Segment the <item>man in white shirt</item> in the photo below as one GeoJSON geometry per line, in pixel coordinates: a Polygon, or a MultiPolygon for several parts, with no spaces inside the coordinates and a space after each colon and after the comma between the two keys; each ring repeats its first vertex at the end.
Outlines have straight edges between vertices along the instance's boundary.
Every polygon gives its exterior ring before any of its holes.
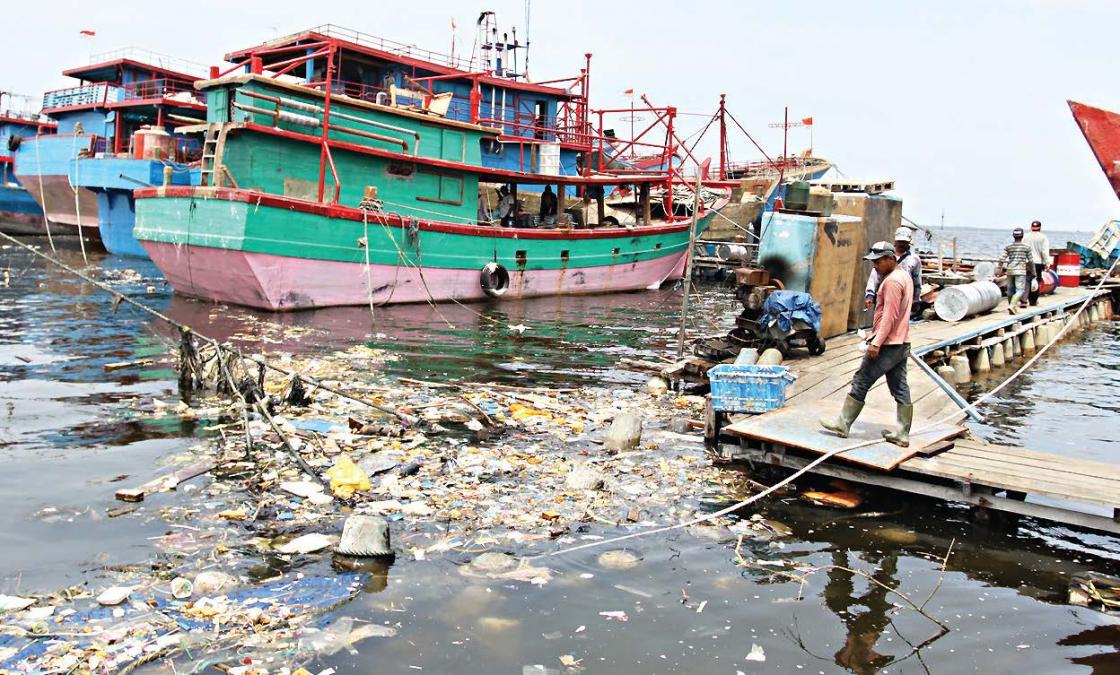
{"type": "Polygon", "coordinates": [[[1050,247],[1048,238],[1042,231],[1041,221],[1036,220],[1031,223],[1030,232],[1024,237],[1023,242],[1031,249],[1031,261],[1033,268],[1033,282],[1028,296],[1030,305],[1036,305],[1039,295],[1039,287],[1041,283],[1042,271],[1050,265],[1050,247]]]}
{"type": "MultiPolygon", "coordinates": [[[[898,266],[908,273],[913,283],[913,303],[909,314],[915,319],[920,300],[922,281],[921,261],[919,255],[911,249],[912,232],[910,228],[904,226],[897,228],[895,233],[894,242],[898,266]]],[[[876,269],[872,269],[865,291],[865,308],[870,309],[875,306],[881,279],[876,269]]]]}

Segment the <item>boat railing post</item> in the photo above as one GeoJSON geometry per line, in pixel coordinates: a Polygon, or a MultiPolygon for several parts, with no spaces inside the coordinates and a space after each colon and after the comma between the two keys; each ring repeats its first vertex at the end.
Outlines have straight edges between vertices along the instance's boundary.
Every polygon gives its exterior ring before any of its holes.
{"type": "Polygon", "coordinates": [[[702,175],[703,171],[698,169],[695,188],[692,218],[690,227],[689,244],[686,253],[686,262],[683,279],[683,294],[678,339],[678,358],[683,357],[686,337],[686,323],[691,285],[693,254],[696,242],[696,233],[701,205],[700,195],[702,175]]]}

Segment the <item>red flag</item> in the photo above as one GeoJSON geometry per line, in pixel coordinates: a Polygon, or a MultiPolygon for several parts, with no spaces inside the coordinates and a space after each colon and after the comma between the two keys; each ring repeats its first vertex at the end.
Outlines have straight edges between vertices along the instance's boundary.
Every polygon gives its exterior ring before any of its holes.
{"type": "Polygon", "coordinates": [[[812,126],[813,124],[813,117],[806,117],[802,119],[802,124],[806,126],[812,126]]]}
{"type": "Polygon", "coordinates": [[[80,30],[80,34],[86,36],[95,36],[95,33],[96,34],[94,30],[82,29],[84,30],[80,30]]]}
{"type": "Polygon", "coordinates": [[[624,90],[624,95],[630,95],[632,96],[634,94],[634,90],[635,89],[632,88],[624,90]]]}

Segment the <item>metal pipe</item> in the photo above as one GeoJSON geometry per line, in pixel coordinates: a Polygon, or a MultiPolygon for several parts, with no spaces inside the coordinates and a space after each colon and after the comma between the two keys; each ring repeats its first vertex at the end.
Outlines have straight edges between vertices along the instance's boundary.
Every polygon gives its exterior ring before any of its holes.
{"type": "Polygon", "coordinates": [[[370,139],[389,143],[398,144],[402,147],[402,151],[407,152],[408,149],[407,142],[401,139],[351,128],[332,124],[329,128],[332,131],[347,133],[370,139]]]}
{"type": "Polygon", "coordinates": [[[996,284],[990,281],[978,281],[973,283],[946,287],[939,291],[934,307],[937,316],[944,321],[954,322],[959,321],[969,316],[989,311],[998,305],[1002,297],[1002,292],[996,284]]]}

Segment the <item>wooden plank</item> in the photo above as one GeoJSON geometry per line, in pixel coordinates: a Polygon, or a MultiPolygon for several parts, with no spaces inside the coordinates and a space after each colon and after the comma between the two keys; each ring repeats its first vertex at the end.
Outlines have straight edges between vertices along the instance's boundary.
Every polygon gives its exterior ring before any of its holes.
{"type": "Polygon", "coordinates": [[[937,464],[907,466],[908,470],[937,471],[954,470],[972,476],[971,481],[991,485],[991,481],[998,480],[1003,487],[1014,485],[1022,491],[1033,493],[1044,489],[1070,498],[1078,497],[1085,498],[1091,497],[1094,501],[1111,506],[1120,505],[1120,492],[1115,481],[1111,481],[1064,473],[1059,470],[1021,467],[1010,467],[1002,462],[966,456],[955,449],[929,461],[937,464]]]}
{"type": "Polygon", "coordinates": [[[882,430],[895,429],[895,414],[866,406],[846,439],[833,435],[820,427],[818,419],[836,415],[837,407],[816,401],[814,404],[782,409],[763,414],[727,427],[724,432],[734,435],[771,442],[822,454],[862,441],[876,440],[874,444],[849,451],[837,456],[845,461],[890,472],[900,463],[915,454],[924,446],[963,433],[964,429],[954,425],[939,425],[917,434],[912,434],[910,448],[901,448],[882,440],[882,430]]]}
{"type": "Polygon", "coordinates": [[[1115,490],[1089,490],[1075,483],[1061,481],[1060,475],[1057,482],[1026,478],[1019,475],[993,471],[987,467],[978,467],[958,464],[948,457],[953,452],[951,450],[929,459],[914,458],[899,470],[929,476],[935,476],[960,482],[986,486],[1000,490],[1009,490],[1031,494],[1114,507],[1116,503],[1115,490]]]}
{"type": "Polygon", "coordinates": [[[180,483],[208,472],[218,465],[214,460],[203,460],[183,467],[174,472],[165,475],[150,481],[136,488],[125,488],[118,490],[115,494],[116,498],[123,501],[136,502],[142,501],[146,495],[156,492],[173,489],[180,483]]]}
{"type": "Polygon", "coordinates": [[[1061,455],[1037,452],[1025,449],[984,443],[973,440],[959,442],[960,451],[965,454],[981,454],[1009,464],[1019,464],[1047,468],[1056,466],[1066,473],[1103,478],[1116,481],[1120,484],[1120,466],[1061,455]]]}
{"type": "MultiPolygon", "coordinates": [[[[957,488],[915,480],[904,472],[884,474],[837,463],[825,462],[812,469],[814,473],[880,487],[1024,515],[1109,533],[1120,534],[1120,523],[1111,518],[1060,506],[1054,506],[1023,501],[985,494],[967,494],[957,488]]],[[[811,460],[797,455],[770,453],[749,449],[735,448],[735,457],[797,470],[806,466],[811,460]]]]}

